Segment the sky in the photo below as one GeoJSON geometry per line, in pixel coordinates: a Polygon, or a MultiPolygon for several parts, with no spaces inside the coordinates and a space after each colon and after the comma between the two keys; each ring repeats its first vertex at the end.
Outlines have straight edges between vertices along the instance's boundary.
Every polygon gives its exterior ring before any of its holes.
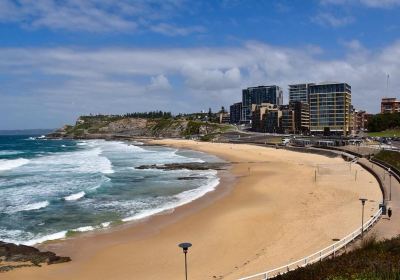
{"type": "Polygon", "coordinates": [[[210,106],[214,111],[241,100],[241,89],[251,86],[266,85],[280,85],[284,90],[286,103],[288,83],[336,81],[349,83],[352,87],[352,102],[355,107],[373,113],[380,112],[380,98],[387,96],[400,97],[400,0],[211,0],[207,1],[165,0],[0,0],[0,129],[54,128],[74,123],[79,115],[92,113],[115,114],[139,111],[162,110],[175,113],[207,110],[210,106]],[[387,74],[390,78],[387,88],[387,74]]]}

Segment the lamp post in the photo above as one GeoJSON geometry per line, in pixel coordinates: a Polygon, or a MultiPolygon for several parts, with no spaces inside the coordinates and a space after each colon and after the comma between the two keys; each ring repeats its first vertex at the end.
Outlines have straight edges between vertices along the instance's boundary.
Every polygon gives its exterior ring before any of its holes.
{"type": "Polygon", "coordinates": [[[391,195],[392,189],[392,181],[391,177],[392,179],[392,175],[393,174],[389,173],[389,185],[390,189],[389,196],[389,201],[391,201],[392,193],[391,195]]]}
{"type": "Polygon", "coordinates": [[[362,205],[362,221],[361,234],[361,238],[363,238],[364,232],[363,234],[364,230],[364,210],[365,202],[368,200],[364,198],[360,198],[359,200],[361,201],[362,205]]]}
{"type": "Polygon", "coordinates": [[[182,243],[178,245],[179,247],[183,249],[183,251],[185,259],[185,278],[186,280],[188,279],[187,274],[187,255],[188,249],[193,245],[190,243],[182,243]]]}

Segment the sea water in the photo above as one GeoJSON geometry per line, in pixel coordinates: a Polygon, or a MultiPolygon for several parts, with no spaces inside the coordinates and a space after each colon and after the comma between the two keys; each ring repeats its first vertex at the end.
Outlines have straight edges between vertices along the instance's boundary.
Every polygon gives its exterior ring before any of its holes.
{"type": "Polygon", "coordinates": [[[31,245],[54,239],[63,238],[69,234],[106,228],[120,223],[144,218],[189,202],[212,190],[219,184],[216,170],[196,171],[182,169],[169,171],[154,169],[136,169],[137,166],[156,164],[196,162],[216,162],[221,160],[213,156],[198,152],[155,146],[146,146],[141,143],[97,140],[47,140],[42,137],[14,136],[0,136],[0,241],[31,245]]]}

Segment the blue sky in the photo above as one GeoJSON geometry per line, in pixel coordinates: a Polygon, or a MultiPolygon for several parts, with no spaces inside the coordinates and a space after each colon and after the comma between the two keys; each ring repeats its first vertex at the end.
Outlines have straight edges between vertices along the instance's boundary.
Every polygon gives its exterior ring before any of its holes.
{"type": "Polygon", "coordinates": [[[119,113],[160,109],[176,113],[205,110],[212,106],[214,110],[240,100],[241,89],[249,86],[277,84],[286,90],[289,83],[303,82],[346,81],[352,86],[354,106],[375,113],[379,111],[380,98],[387,95],[399,97],[400,89],[400,0],[245,0],[197,1],[175,0],[105,0],[101,1],[93,0],[0,0],[0,129],[51,128],[74,122],[79,114],[98,113],[119,113]],[[386,86],[386,74],[391,76],[388,92],[386,86]]]}

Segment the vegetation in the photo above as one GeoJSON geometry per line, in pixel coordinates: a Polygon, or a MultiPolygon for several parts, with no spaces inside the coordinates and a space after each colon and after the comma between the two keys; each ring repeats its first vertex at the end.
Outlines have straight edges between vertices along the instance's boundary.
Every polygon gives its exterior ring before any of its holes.
{"type": "Polygon", "coordinates": [[[391,129],[395,129],[400,127],[400,113],[386,113],[384,114],[379,114],[372,116],[370,120],[368,122],[368,131],[373,132],[378,132],[387,130],[391,129]]]}
{"type": "Polygon", "coordinates": [[[400,137],[400,129],[391,129],[387,130],[378,132],[370,132],[369,131],[368,136],[375,137],[400,137]]]}
{"type": "Polygon", "coordinates": [[[343,280],[347,279],[362,280],[400,280],[400,236],[391,240],[387,240],[380,242],[376,242],[375,238],[373,237],[363,243],[360,248],[332,259],[327,259],[317,263],[287,273],[276,277],[273,279],[280,280],[343,280]]]}
{"type": "Polygon", "coordinates": [[[140,118],[149,119],[168,118],[172,118],[172,116],[171,112],[155,111],[152,111],[148,112],[140,112],[128,113],[121,115],[107,115],[99,114],[95,115],[91,114],[86,116],[81,116],[80,118],[85,121],[92,119],[107,121],[115,121],[120,119],[129,118],[140,118]]]}
{"type": "Polygon", "coordinates": [[[400,153],[395,151],[382,150],[377,154],[373,157],[375,158],[384,162],[385,162],[399,170],[400,170],[400,153]]]}

